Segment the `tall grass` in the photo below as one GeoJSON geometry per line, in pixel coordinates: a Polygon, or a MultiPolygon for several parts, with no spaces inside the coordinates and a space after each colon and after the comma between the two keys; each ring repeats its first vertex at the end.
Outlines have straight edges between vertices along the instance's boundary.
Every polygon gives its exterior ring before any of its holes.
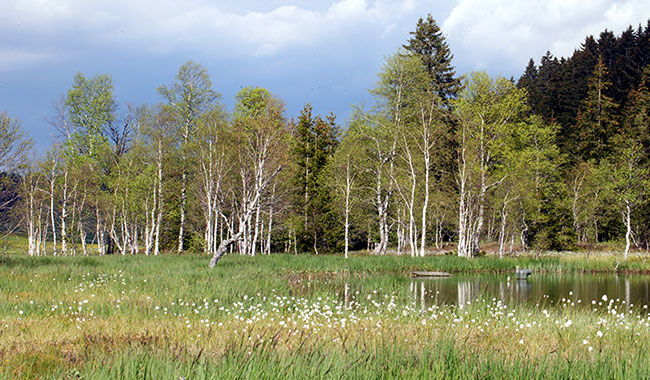
{"type": "MultiPolygon", "coordinates": [[[[100,356],[81,367],[49,373],[42,378],[59,379],[81,379],[94,380],[107,379],[140,380],[179,379],[189,380],[228,379],[387,379],[582,379],[641,379],[650,377],[650,359],[647,355],[631,357],[627,355],[615,356],[595,355],[591,358],[571,360],[556,356],[531,360],[521,355],[511,359],[505,359],[496,355],[459,350],[452,341],[443,341],[436,344],[423,344],[427,347],[418,351],[391,348],[386,346],[368,350],[353,349],[346,351],[313,350],[299,355],[283,355],[267,351],[245,352],[229,352],[218,357],[203,356],[202,352],[193,355],[185,354],[179,355],[157,352],[143,348],[125,350],[108,358],[100,356]]],[[[13,379],[15,374],[4,372],[0,379],[13,379]]],[[[25,375],[37,375],[31,371],[25,375]]]]}

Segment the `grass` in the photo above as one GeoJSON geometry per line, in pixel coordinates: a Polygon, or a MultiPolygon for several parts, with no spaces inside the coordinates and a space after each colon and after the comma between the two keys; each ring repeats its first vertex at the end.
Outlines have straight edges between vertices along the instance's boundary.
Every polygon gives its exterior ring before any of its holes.
{"type": "MultiPolygon", "coordinates": [[[[509,271],[519,264],[540,271],[606,271],[615,261],[610,257],[591,258],[562,255],[498,259],[489,257],[472,260],[441,256],[421,258],[356,256],[348,260],[339,256],[281,255],[250,257],[228,255],[211,271],[204,256],[29,257],[22,255],[0,255],[0,379],[97,379],[350,378],[458,378],[650,378],[650,318],[646,309],[633,311],[620,301],[599,299],[592,307],[577,308],[569,299],[556,307],[519,305],[515,308],[493,300],[473,300],[467,305],[433,305],[425,308],[413,304],[407,272],[413,269],[434,269],[460,272],[483,271],[509,271]],[[368,278],[374,286],[362,293],[348,288],[347,283],[354,278],[368,278]]],[[[647,271],[644,260],[628,263],[633,270],[647,271]]]]}

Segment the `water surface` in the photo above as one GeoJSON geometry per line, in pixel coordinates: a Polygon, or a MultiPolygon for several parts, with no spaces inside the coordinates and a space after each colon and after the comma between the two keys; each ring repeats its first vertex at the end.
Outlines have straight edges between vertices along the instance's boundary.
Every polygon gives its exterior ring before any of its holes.
{"type": "MultiPolygon", "coordinates": [[[[592,307],[592,301],[603,302],[603,296],[629,306],[641,308],[650,303],[650,276],[646,275],[576,274],[533,274],[526,280],[516,280],[513,275],[476,274],[472,275],[457,275],[447,278],[412,278],[402,275],[391,274],[331,280],[320,284],[320,286],[335,287],[338,294],[346,303],[353,299],[358,300],[374,298],[394,297],[403,302],[410,302],[415,306],[425,308],[434,305],[461,305],[481,299],[486,300],[497,300],[510,305],[525,303],[542,307],[551,307],[568,303],[588,307],[592,307]]],[[[307,281],[304,286],[316,286],[307,281]]]]}

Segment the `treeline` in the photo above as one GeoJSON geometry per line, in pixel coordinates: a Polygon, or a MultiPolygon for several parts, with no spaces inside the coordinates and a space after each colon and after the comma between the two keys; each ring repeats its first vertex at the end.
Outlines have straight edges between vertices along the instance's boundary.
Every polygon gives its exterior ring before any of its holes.
{"type": "Polygon", "coordinates": [[[588,36],[578,49],[568,58],[553,57],[549,51],[542,57],[538,66],[532,58],[517,83],[518,87],[528,89],[528,104],[532,112],[543,117],[546,122],[555,122],[561,127],[558,137],[559,148],[572,162],[599,157],[608,150],[607,146],[611,137],[620,131],[620,127],[624,124],[631,97],[642,82],[644,69],[650,64],[650,20],[645,28],[639,26],[635,29],[631,26],[619,36],[608,30],[603,31],[598,37],[588,36]],[[593,131],[588,130],[590,119],[598,106],[602,106],[603,136],[594,136],[593,131]],[[600,147],[594,147],[594,142],[589,140],[598,137],[604,140],[599,142],[600,147]],[[592,98],[599,90],[603,99],[592,98]]]}
{"type": "Polygon", "coordinates": [[[436,248],[470,258],[480,253],[482,244],[492,243],[501,255],[524,249],[573,249],[579,244],[624,238],[627,250],[648,245],[650,214],[645,190],[650,179],[648,113],[650,106],[647,59],[648,29],[629,30],[617,38],[604,31],[597,43],[591,36],[570,60],[545,56],[538,68],[532,62],[518,82],[477,72],[459,78],[453,70],[452,53],[432,16],[420,20],[403,47],[387,59],[371,92],[376,102],[369,108],[358,107],[342,129],[333,114],[316,116],[308,103],[296,120],[286,119],[283,101],[264,88],[243,88],[236,96],[234,110],[226,110],[204,67],[191,61],[182,66],[174,80],[158,89],[161,104],[118,108],[110,75],[77,76],[50,121],[61,137],[43,159],[23,165],[27,139],[19,133],[18,122],[3,112],[0,119],[2,142],[0,153],[14,160],[4,166],[0,209],[4,228],[17,223],[28,236],[30,254],[90,254],[89,243],[96,243],[99,254],[124,254],[199,251],[212,255],[215,263],[226,251],[249,255],[277,252],[326,253],[365,249],[381,255],[390,250],[419,257],[436,248]],[[631,32],[636,48],[604,49],[611,35],[611,46],[624,46],[631,32]],[[633,54],[621,69],[619,54],[633,54]]]}
{"type": "Polygon", "coordinates": [[[538,67],[531,59],[524,73],[517,82],[517,86],[528,91],[528,104],[532,112],[542,117],[546,122],[557,124],[559,128],[557,142],[564,161],[563,170],[566,174],[568,195],[573,199],[571,210],[576,240],[581,243],[616,240],[625,234],[628,248],[631,241],[647,249],[650,236],[649,228],[650,216],[645,193],[648,155],[650,151],[648,116],[648,88],[650,57],[650,20],[646,26],[629,27],[618,36],[606,29],[596,38],[589,36],[569,58],[555,58],[548,52],[541,59],[538,67]],[[623,164],[629,169],[619,172],[613,169],[623,164]],[[620,205],[625,205],[622,213],[620,205]]]}

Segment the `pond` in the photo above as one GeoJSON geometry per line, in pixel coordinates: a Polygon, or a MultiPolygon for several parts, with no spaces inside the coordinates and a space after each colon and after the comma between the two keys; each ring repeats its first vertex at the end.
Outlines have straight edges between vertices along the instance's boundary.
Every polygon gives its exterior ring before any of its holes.
{"type": "MultiPolygon", "coordinates": [[[[526,280],[516,280],[513,275],[476,274],[474,275],[454,275],[448,278],[412,278],[402,275],[385,275],[369,276],[321,282],[319,286],[335,287],[340,299],[346,303],[372,297],[395,297],[402,302],[407,302],[416,307],[427,308],[434,305],[464,305],[478,299],[499,301],[511,305],[526,303],[533,306],[548,307],[572,303],[578,306],[591,307],[593,301],[602,302],[605,295],[608,301],[612,299],[627,306],[642,308],[650,303],[650,275],[630,275],[624,276],[597,274],[533,274],[526,280]]],[[[318,280],[314,282],[306,281],[305,286],[318,286],[318,280]]]]}

